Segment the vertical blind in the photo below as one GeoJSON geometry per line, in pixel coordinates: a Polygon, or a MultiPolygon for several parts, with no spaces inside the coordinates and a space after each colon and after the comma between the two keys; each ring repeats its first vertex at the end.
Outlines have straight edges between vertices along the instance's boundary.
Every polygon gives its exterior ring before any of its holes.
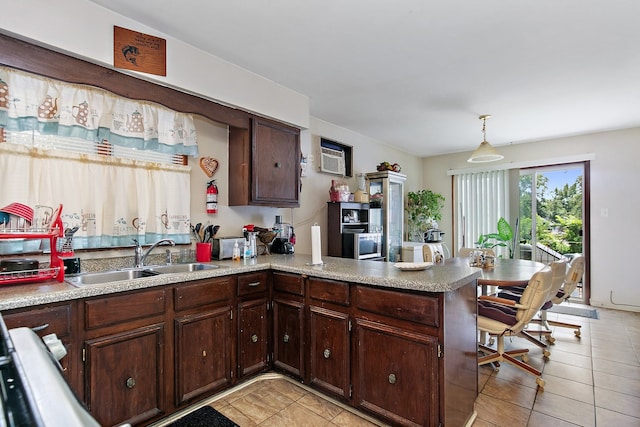
{"type": "MultiPolygon", "coordinates": [[[[464,173],[454,176],[454,187],[456,240],[453,245],[457,248],[466,247],[474,247],[480,234],[497,233],[497,223],[500,217],[509,218],[509,170],[497,170],[469,173],[464,173]]],[[[508,252],[505,254],[497,251],[508,258],[508,252]]]]}

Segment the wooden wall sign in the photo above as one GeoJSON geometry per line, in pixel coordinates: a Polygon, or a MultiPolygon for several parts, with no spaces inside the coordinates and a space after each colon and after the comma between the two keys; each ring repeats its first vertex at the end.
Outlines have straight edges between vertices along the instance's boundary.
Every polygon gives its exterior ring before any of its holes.
{"type": "Polygon", "coordinates": [[[156,37],[116,26],[114,26],[114,67],[119,68],[133,70],[157,75],[166,76],[166,40],[161,38],[156,37]]]}

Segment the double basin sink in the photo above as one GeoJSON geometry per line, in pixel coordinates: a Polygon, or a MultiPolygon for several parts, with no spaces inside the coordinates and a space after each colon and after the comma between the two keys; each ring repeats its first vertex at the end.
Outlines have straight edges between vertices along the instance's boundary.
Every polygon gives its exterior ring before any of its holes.
{"type": "Polygon", "coordinates": [[[74,286],[81,287],[89,285],[94,285],[112,282],[137,279],[140,278],[154,276],[161,274],[178,273],[187,273],[214,269],[219,268],[217,265],[200,263],[190,263],[188,264],[174,264],[159,266],[154,266],[132,269],[126,269],[92,273],[86,273],[78,275],[74,277],[67,277],[66,281],[74,286]]]}

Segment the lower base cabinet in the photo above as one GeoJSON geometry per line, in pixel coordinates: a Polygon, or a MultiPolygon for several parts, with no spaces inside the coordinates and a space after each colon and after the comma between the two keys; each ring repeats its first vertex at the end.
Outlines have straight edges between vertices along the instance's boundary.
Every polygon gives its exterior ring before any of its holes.
{"type": "Polygon", "coordinates": [[[232,380],[231,354],[229,350],[231,342],[231,307],[227,306],[203,313],[180,317],[175,320],[176,366],[176,401],[178,405],[186,403],[198,396],[205,395],[230,385],[232,380]]]}
{"type": "Polygon", "coordinates": [[[163,414],[165,410],[164,399],[164,324],[157,324],[91,340],[85,342],[86,360],[86,403],[91,413],[102,426],[118,425],[124,423],[135,425],[163,414]]]}
{"type": "Polygon", "coordinates": [[[268,361],[269,330],[267,322],[268,316],[267,310],[268,302],[267,297],[242,302],[238,304],[238,356],[239,376],[240,378],[260,372],[268,368],[268,361]]]}
{"type": "Polygon", "coordinates": [[[310,350],[309,354],[310,372],[310,381],[311,385],[344,400],[350,397],[350,345],[349,318],[348,314],[320,307],[310,306],[310,350]]]}
{"type": "Polygon", "coordinates": [[[287,299],[278,295],[274,295],[273,304],[273,316],[274,320],[273,329],[273,355],[273,363],[275,368],[281,370],[298,378],[303,378],[304,356],[305,356],[304,347],[304,304],[300,302],[287,299]]]}
{"type": "Polygon", "coordinates": [[[438,345],[436,337],[414,333],[395,327],[357,319],[355,332],[358,345],[355,348],[356,369],[356,379],[354,387],[354,399],[356,406],[392,421],[394,425],[411,426],[438,426],[439,387],[438,382],[438,345]]]}
{"type": "Polygon", "coordinates": [[[447,293],[423,293],[360,285],[281,272],[272,273],[261,271],[84,299],[73,303],[14,310],[3,314],[8,327],[49,325],[43,332],[56,332],[70,351],[67,360],[71,384],[101,425],[146,425],[258,373],[273,368],[295,377],[328,395],[394,425],[405,426],[463,426],[472,414],[477,391],[476,332],[476,281],[447,293]]]}

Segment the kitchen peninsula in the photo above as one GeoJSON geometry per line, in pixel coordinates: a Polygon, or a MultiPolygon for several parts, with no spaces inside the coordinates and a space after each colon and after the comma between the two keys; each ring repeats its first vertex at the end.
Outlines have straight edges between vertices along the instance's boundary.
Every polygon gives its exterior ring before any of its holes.
{"type": "Polygon", "coordinates": [[[471,267],[436,265],[425,271],[400,271],[388,263],[325,257],[323,266],[312,266],[308,255],[272,255],[245,262],[220,261],[218,269],[168,274],[78,288],[67,283],[44,283],[0,288],[0,309],[8,324],[38,326],[37,321],[53,325],[45,333],[57,332],[70,352],[64,360],[70,384],[102,425],[130,422],[135,425],[145,425],[261,373],[272,369],[293,377],[345,403],[395,425],[462,426],[474,420],[473,406],[477,393],[476,336],[476,281],[480,271],[471,267]],[[131,369],[105,373],[100,370],[115,360],[131,365],[131,369]],[[123,344],[134,352],[139,344],[140,353],[118,358],[123,344]],[[134,382],[130,372],[136,372],[149,383],[137,380],[137,387],[126,387],[134,382]],[[110,408],[104,408],[105,386],[113,397],[110,408]],[[202,342],[202,336],[211,336],[210,342],[202,342]]]}

